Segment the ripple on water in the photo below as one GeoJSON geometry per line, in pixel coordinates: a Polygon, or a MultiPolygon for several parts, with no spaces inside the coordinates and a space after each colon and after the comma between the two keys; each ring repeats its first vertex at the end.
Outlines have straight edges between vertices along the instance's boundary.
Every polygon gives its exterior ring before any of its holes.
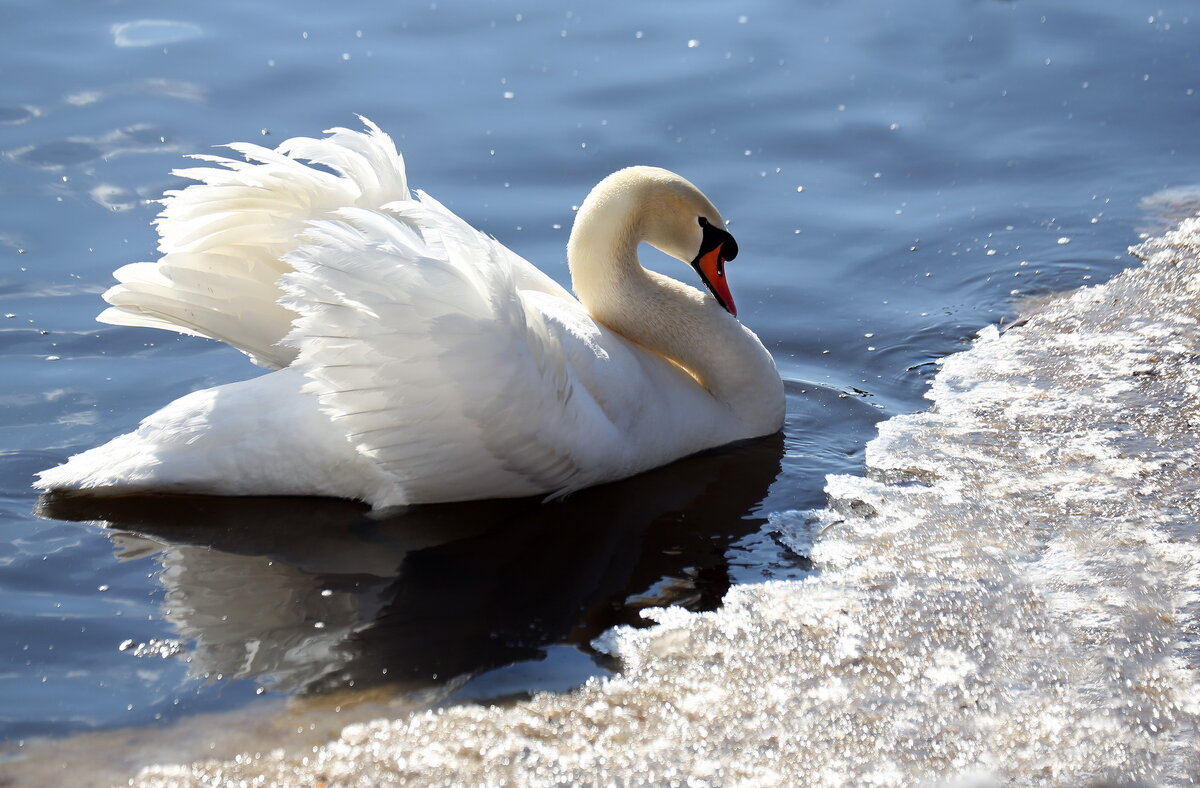
{"type": "Polygon", "coordinates": [[[178,149],[174,143],[169,142],[165,132],[157,127],[144,124],[138,124],[116,129],[94,137],[73,137],[44,142],[14,150],[9,155],[18,162],[35,167],[52,169],[83,164],[119,154],[142,152],[170,152],[178,149]]]}
{"type": "Polygon", "coordinates": [[[140,47],[161,46],[201,37],[204,31],[198,26],[190,23],[172,20],[152,20],[145,19],[114,25],[112,29],[114,44],[119,47],[140,47]]]}
{"type": "Polygon", "coordinates": [[[101,149],[91,142],[68,140],[57,140],[44,143],[16,152],[14,158],[23,163],[41,167],[55,167],[79,164],[100,158],[103,154],[101,149]]]}
{"type": "Polygon", "coordinates": [[[0,124],[7,125],[15,125],[24,123],[36,117],[42,113],[36,107],[25,105],[0,105],[0,124]]]}

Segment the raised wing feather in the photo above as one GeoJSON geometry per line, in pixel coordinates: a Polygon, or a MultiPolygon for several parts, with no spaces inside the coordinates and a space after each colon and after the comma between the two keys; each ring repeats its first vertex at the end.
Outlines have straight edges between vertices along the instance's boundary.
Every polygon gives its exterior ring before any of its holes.
{"type": "Polygon", "coordinates": [[[365,118],[366,134],[336,127],[324,139],[294,138],[272,150],[243,142],[227,146],[245,156],[246,162],[211,155],[193,157],[216,166],[181,169],[173,173],[199,182],[168,194],[156,223],[163,257],[155,263],[137,263],[122,267],[116,274],[119,283],[103,295],[111,306],[98,317],[103,322],[170,329],[223,341],[249,354],[254,362],[273,369],[289,365],[296,350],[278,344],[290,329],[294,313],[279,303],[278,278],[292,269],[283,259],[294,247],[308,222],[332,216],[334,211],[351,206],[369,208],[410,199],[403,161],[390,138],[365,118]]]}
{"type": "Polygon", "coordinates": [[[591,460],[621,452],[624,437],[584,383],[610,372],[596,369],[614,361],[595,342],[600,330],[561,288],[497,242],[474,230],[426,195],[421,200],[390,204],[385,211],[344,209],[332,220],[312,223],[300,247],[286,258],[295,271],[284,277],[285,305],[300,315],[285,343],[300,352],[293,365],[303,370],[323,408],[360,452],[396,478],[406,500],[448,500],[568,491],[595,482],[587,468],[612,465],[591,460]]]}

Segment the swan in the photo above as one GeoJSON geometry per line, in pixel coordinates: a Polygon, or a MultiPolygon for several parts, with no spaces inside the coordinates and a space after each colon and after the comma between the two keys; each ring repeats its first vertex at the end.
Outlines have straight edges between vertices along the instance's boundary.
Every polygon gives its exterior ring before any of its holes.
{"type": "Polygon", "coordinates": [[[580,205],[568,242],[568,262],[576,298],[529,262],[474,228],[422,191],[410,192],[403,160],[390,137],[363,117],[364,131],[332,128],[321,138],[293,137],[273,150],[244,142],[229,145],[242,159],[198,154],[202,165],[173,172],[196,183],[166,194],[157,224],[160,260],[121,266],[98,320],[110,324],[159,328],[220,340],[242,351],[269,374],[186,394],[144,419],[136,429],[40,473],[34,486],[45,491],[83,491],[99,495],[143,492],[329,496],[361,500],[375,507],[534,495],[550,498],[633,475],[706,449],[780,431],[784,417],[784,390],[773,359],[756,335],[739,322],[724,268],[738,250],[717,209],[692,183],[667,170],[643,166],[624,168],[601,181],[580,205]],[[636,250],[642,241],[693,266],[709,293],[641,267],[636,250]]]}

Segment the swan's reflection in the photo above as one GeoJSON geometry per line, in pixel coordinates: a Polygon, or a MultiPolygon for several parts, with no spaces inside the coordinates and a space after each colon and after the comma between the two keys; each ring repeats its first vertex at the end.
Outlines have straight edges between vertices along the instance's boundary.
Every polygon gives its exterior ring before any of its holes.
{"type": "Polygon", "coordinates": [[[640,607],[678,603],[697,610],[714,608],[729,586],[726,552],[732,542],[764,525],[754,512],[779,472],[784,440],[779,434],[694,457],[623,482],[587,490],[548,505],[529,499],[415,507],[386,517],[369,516],[364,506],[329,499],[144,496],[116,498],[44,497],[40,513],[53,518],[105,521],[119,557],[129,560],[151,555],[161,564],[164,616],[189,644],[192,675],[255,679],[272,690],[306,692],[387,682],[412,687],[432,686],[519,661],[538,659],[549,644],[568,643],[583,648],[603,630],[619,623],[639,623],[640,607]]]}

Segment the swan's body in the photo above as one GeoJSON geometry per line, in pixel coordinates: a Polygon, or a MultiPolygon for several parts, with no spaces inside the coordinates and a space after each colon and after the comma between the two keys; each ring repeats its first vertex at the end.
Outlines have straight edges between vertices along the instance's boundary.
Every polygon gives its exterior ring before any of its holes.
{"type": "Polygon", "coordinates": [[[39,474],[38,488],[106,492],[169,491],[240,495],[324,495],[360,499],[375,506],[566,492],[632,475],[704,449],[778,431],[783,421],[783,388],[772,360],[755,335],[734,319],[722,265],[737,252],[715,208],[693,185],[666,171],[642,167],[619,171],[599,184],[581,206],[567,251],[578,300],[540,271],[424,194],[409,195],[402,160],[388,137],[368,122],[369,134],[335,128],[326,139],[292,139],[273,151],[250,145],[233,145],[248,161],[203,157],[220,165],[179,172],[202,183],[171,194],[159,219],[161,260],[120,268],[101,321],[127,325],[152,326],[221,339],[275,371],[254,379],[191,393],[147,418],[137,429],[39,474]],[[720,301],[639,266],[635,249],[642,240],[697,266],[720,301]]]}

